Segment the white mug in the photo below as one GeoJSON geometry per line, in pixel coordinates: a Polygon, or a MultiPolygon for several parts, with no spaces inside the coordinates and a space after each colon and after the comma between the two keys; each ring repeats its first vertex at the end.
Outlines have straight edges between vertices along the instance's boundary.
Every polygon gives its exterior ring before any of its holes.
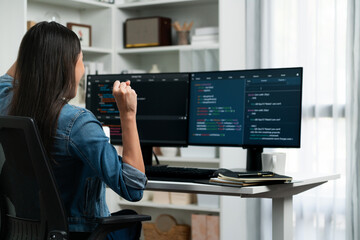
{"type": "Polygon", "coordinates": [[[285,174],[285,169],[286,153],[283,153],[274,152],[270,153],[262,153],[262,170],[265,171],[270,171],[279,174],[285,174]]]}
{"type": "Polygon", "coordinates": [[[163,156],[170,157],[175,157],[177,155],[178,149],[179,148],[173,147],[161,147],[160,150],[161,148],[161,152],[163,156]]]}
{"type": "Polygon", "coordinates": [[[102,126],[103,130],[105,134],[109,139],[109,143],[110,141],[110,128],[107,126],[102,126]]]}

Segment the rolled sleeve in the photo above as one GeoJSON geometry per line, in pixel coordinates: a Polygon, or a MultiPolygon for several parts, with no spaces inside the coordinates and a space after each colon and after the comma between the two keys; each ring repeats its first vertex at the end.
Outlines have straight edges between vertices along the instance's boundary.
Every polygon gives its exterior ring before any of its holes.
{"type": "Polygon", "coordinates": [[[139,189],[142,190],[145,188],[147,181],[146,175],[134,167],[126,163],[123,163],[123,177],[126,185],[135,189],[139,189]]]}
{"type": "Polygon", "coordinates": [[[0,76],[0,115],[5,115],[7,114],[9,105],[12,98],[12,91],[13,87],[12,82],[13,82],[13,78],[7,74],[0,76]]]}

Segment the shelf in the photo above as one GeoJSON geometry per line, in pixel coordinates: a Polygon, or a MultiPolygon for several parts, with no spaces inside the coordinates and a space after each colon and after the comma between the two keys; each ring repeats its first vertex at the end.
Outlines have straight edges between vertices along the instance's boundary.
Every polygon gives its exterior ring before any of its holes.
{"type": "Polygon", "coordinates": [[[160,204],[149,201],[131,202],[120,200],[119,203],[120,206],[124,206],[143,207],[157,208],[164,209],[173,209],[180,210],[184,211],[184,210],[188,211],[199,212],[208,212],[219,213],[220,209],[218,208],[202,207],[195,204],[184,205],[164,204],[160,204]]]}
{"type": "Polygon", "coordinates": [[[109,8],[114,5],[112,4],[111,4],[95,1],[97,0],[29,0],[29,2],[33,2],[49,4],[53,5],[69,7],[79,9],[94,9],[105,8],[109,8]]]}
{"type": "Polygon", "coordinates": [[[110,54],[112,53],[112,49],[99,48],[95,47],[82,47],[82,51],[85,53],[91,53],[106,54],[110,54]]]}
{"type": "Polygon", "coordinates": [[[214,3],[219,2],[216,0],[158,0],[154,1],[156,0],[151,1],[150,0],[146,1],[143,1],[130,3],[116,4],[117,8],[122,9],[137,10],[153,8],[156,8],[168,6],[176,7],[181,6],[188,6],[196,4],[208,4],[213,2],[214,3]]]}
{"type": "Polygon", "coordinates": [[[219,44],[217,43],[213,43],[215,44],[193,45],[182,45],[166,46],[152,47],[140,48],[122,49],[117,52],[120,54],[140,54],[155,53],[159,53],[163,52],[166,53],[171,52],[190,51],[214,49],[215,50],[219,49],[219,44]]]}

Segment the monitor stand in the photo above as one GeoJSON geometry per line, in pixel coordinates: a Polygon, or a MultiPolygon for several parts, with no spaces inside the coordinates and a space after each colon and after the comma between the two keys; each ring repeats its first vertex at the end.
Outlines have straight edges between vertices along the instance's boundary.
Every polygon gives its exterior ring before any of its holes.
{"type": "Polygon", "coordinates": [[[147,166],[151,166],[152,164],[153,147],[154,146],[144,145],[146,146],[141,145],[141,149],[143,157],[144,165],[147,166]]]}
{"type": "Polygon", "coordinates": [[[247,155],[246,170],[249,171],[261,171],[262,169],[262,164],[261,155],[263,151],[263,148],[255,147],[252,148],[250,147],[245,149],[247,149],[247,155]]]}

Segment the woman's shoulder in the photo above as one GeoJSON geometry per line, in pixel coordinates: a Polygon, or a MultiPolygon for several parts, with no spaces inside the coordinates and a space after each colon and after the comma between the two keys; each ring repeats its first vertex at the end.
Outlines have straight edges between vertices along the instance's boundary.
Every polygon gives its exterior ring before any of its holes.
{"type": "Polygon", "coordinates": [[[0,83],[7,83],[11,84],[13,80],[13,79],[10,75],[6,74],[5,74],[1,76],[0,77],[0,83]]]}
{"type": "Polygon", "coordinates": [[[60,116],[68,118],[68,117],[73,118],[75,116],[89,112],[88,111],[88,110],[84,108],[77,106],[69,104],[65,104],[62,109],[60,115],[60,116]]]}
{"type": "Polygon", "coordinates": [[[9,105],[12,98],[12,91],[13,87],[12,82],[13,82],[13,78],[7,74],[0,76],[0,115],[5,115],[7,114],[9,105]]]}
{"type": "Polygon", "coordinates": [[[0,89],[11,89],[13,88],[12,84],[13,80],[13,78],[7,74],[3,74],[5,75],[0,76],[0,89]]]}
{"type": "Polygon", "coordinates": [[[72,127],[76,121],[80,118],[81,118],[82,121],[98,121],[94,115],[88,110],[84,108],[77,106],[69,104],[65,104],[60,113],[58,121],[58,128],[65,128],[72,127]]]}

